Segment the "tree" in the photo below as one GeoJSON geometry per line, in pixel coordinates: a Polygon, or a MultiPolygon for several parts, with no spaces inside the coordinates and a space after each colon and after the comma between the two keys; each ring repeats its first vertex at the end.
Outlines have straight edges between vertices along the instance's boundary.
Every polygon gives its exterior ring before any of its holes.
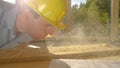
{"type": "Polygon", "coordinates": [[[78,5],[76,4],[72,6],[72,17],[73,21],[72,19],[73,22],[78,22],[79,18],[78,17],[78,5]]]}
{"type": "Polygon", "coordinates": [[[92,22],[96,20],[97,22],[97,20],[103,23],[104,24],[108,23],[108,21],[109,21],[111,17],[110,18],[111,14],[111,0],[87,0],[86,4],[81,4],[79,8],[78,5],[74,5],[72,8],[73,13],[72,17],[73,15],[73,21],[76,22],[80,22],[81,23],[86,21],[86,20],[90,22],[92,19],[92,22]],[[98,19],[93,19],[96,18],[98,19]]]}
{"type": "Polygon", "coordinates": [[[104,25],[105,24],[110,20],[111,16],[111,0],[99,0],[97,3],[100,13],[101,19],[101,23],[102,21],[104,25]]]}

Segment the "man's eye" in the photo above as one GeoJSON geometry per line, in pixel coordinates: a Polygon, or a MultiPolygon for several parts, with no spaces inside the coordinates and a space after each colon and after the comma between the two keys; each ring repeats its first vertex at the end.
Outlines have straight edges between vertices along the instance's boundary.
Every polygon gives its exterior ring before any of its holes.
{"type": "Polygon", "coordinates": [[[49,25],[47,21],[46,26],[52,26],[50,23],[49,25]]]}

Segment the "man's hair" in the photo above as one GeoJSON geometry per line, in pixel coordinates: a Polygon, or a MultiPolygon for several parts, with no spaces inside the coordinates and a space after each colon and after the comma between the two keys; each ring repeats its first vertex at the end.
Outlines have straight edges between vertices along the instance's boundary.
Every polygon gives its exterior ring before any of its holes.
{"type": "Polygon", "coordinates": [[[18,14],[20,14],[26,9],[31,10],[29,11],[33,14],[34,18],[37,18],[41,16],[38,14],[32,9],[28,6],[24,4],[23,5],[19,4],[15,5],[17,6],[18,10],[18,14]]]}

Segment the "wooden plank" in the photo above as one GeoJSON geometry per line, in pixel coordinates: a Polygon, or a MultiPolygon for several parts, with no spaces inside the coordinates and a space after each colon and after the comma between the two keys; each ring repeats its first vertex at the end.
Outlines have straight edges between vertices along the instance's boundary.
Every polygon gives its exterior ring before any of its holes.
{"type": "Polygon", "coordinates": [[[112,1],[111,5],[112,3],[111,8],[111,41],[117,40],[118,38],[118,23],[119,9],[119,0],[110,0],[112,1]]]}
{"type": "Polygon", "coordinates": [[[2,64],[0,64],[0,68],[119,68],[120,66],[120,61],[110,60],[83,60],[79,59],[81,60],[73,59],[52,59],[54,60],[40,61],[28,62],[16,63],[2,64]]]}
{"type": "Polygon", "coordinates": [[[65,0],[67,1],[67,5],[66,16],[66,30],[69,31],[70,31],[71,23],[71,0],[65,0]]]}
{"type": "Polygon", "coordinates": [[[8,62],[6,63],[13,62],[20,62],[31,61],[35,60],[33,61],[42,60],[46,60],[50,59],[50,55],[51,56],[47,49],[41,49],[43,48],[39,49],[25,48],[19,48],[21,49],[17,49],[5,50],[0,50],[0,63],[2,63],[6,62],[4,63],[8,62]]]}
{"type": "Polygon", "coordinates": [[[15,63],[1,64],[0,63],[0,68],[48,68],[50,63],[50,60],[46,60],[48,61],[37,61],[29,62],[15,63]]]}
{"type": "MultiPolygon", "coordinates": [[[[94,59],[107,57],[118,56],[119,58],[116,58],[115,59],[120,60],[120,52],[120,47],[117,47],[105,46],[101,44],[99,45],[94,44],[96,45],[92,45],[88,44],[90,45],[78,45],[74,46],[76,45],[71,46],[55,47],[50,48],[52,47],[42,48],[43,47],[39,48],[21,48],[9,50],[0,50],[0,63],[18,62],[36,61],[42,60],[55,59],[94,59]]],[[[113,59],[115,58],[113,58],[111,58],[113,59]]]]}

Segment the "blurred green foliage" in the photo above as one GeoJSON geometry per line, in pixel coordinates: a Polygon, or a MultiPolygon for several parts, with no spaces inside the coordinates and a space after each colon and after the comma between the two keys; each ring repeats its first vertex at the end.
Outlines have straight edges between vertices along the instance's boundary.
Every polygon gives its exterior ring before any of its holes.
{"type": "Polygon", "coordinates": [[[97,24],[102,23],[104,25],[105,24],[109,22],[110,22],[111,10],[110,12],[111,8],[111,0],[87,0],[86,4],[82,4],[82,2],[80,6],[76,5],[78,4],[72,6],[72,21],[75,23],[83,23],[91,25],[94,24],[99,23],[97,24]]]}

